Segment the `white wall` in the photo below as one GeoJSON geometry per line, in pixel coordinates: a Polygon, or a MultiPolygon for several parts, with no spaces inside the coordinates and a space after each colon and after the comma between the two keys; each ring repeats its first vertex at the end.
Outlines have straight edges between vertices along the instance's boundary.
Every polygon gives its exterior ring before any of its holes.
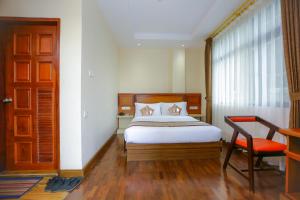
{"type": "Polygon", "coordinates": [[[186,70],[185,74],[186,78],[185,77],[186,83],[186,92],[194,93],[195,92],[200,92],[202,95],[202,106],[201,111],[202,109],[202,114],[206,114],[206,103],[205,98],[206,94],[205,85],[205,62],[204,55],[205,51],[205,47],[204,45],[200,48],[194,48],[186,49],[185,54],[186,59],[185,62],[185,66],[186,70]]]}
{"type": "Polygon", "coordinates": [[[97,0],[84,0],[82,3],[82,97],[82,112],[87,112],[87,117],[82,119],[82,164],[84,167],[87,163],[107,140],[115,131],[117,127],[116,114],[117,116],[117,104],[118,82],[118,67],[119,63],[118,52],[118,48],[113,38],[111,33],[105,23],[97,4],[97,0]],[[89,70],[93,74],[89,78],[89,70]]]}
{"type": "Polygon", "coordinates": [[[61,29],[60,52],[60,158],[61,156],[60,164],[61,169],[82,169],[81,154],[81,74],[81,0],[0,0],[0,16],[31,17],[38,17],[61,18],[61,29]]]}
{"type": "Polygon", "coordinates": [[[204,51],[205,49],[204,44],[199,48],[187,48],[183,54],[183,52],[179,53],[177,58],[184,57],[185,63],[181,63],[181,68],[174,71],[173,62],[176,58],[176,52],[182,49],[157,49],[153,48],[149,49],[145,48],[121,48],[120,53],[119,92],[134,92],[138,93],[147,92],[192,92],[196,93],[198,92],[202,93],[202,113],[205,114],[205,107],[206,103],[204,99],[205,95],[205,79],[204,56],[204,51]],[[180,75],[185,75],[185,77],[180,77],[180,75]],[[181,82],[185,80],[185,84],[181,82]],[[179,87],[176,83],[180,83],[179,87]],[[182,70],[185,69],[185,72],[182,70]]]}
{"type": "Polygon", "coordinates": [[[186,89],[185,82],[185,59],[185,49],[173,49],[172,52],[172,92],[177,93],[184,93],[186,89]]]}
{"type": "Polygon", "coordinates": [[[137,93],[142,92],[146,93],[157,92],[170,92],[172,89],[172,51],[169,49],[135,48],[121,48],[120,51],[120,65],[119,88],[119,92],[135,92],[137,93]]]}

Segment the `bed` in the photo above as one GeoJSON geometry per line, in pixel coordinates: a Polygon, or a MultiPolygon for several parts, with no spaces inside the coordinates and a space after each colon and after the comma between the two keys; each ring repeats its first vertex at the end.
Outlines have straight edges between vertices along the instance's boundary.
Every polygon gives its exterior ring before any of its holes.
{"type": "MultiPolygon", "coordinates": [[[[221,149],[221,136],[222,134],[220,129],[209,124],[200,121],[190,116],[140,116],[134,117],[131,123],[124,133],[127,161],[165,160],[196,159],[202,159],[219,158],[221,149]]],[[[201,108],[201,94],[130,94],[134,97],[130,97],[131,101],[121,99],[119,94],[119,104],[126,101],[125,105],[119,105],[119,107],[126,107],[127,112],[131,108],[131,112],[134,113],[134,102],[140,102],[144,103],[173,102],[183,101],[187,102],[187,110],[188,114],[198,114],[201,108]],[[192,96],[192,100],[187,98],[192,96]]],[[[124,97],[124,93],[120,95],[124,97]]]]}

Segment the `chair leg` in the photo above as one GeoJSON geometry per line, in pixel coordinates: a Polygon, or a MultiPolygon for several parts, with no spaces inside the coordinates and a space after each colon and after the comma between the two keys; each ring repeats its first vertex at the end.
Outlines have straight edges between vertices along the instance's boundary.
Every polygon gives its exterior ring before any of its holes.
{"type": "Polygon", "coordinates": [[[251,155],[249,155],[248,159],[249,175],[249,189],[254,192],[254,171],[253,166],[254,168],[253,163],[253,156],[251,155]]]}
{"type": "Polygon", "coordinates": [[[229,160],[234,149],[235,142],[238,135],[238,132],[236,131],[234,131],[231,142],[228,147],[228,148],[224,162],[223,167],[223,169],[226,169],[229,162],[229,160]]]}
{"type": "Polygon", "coordinates": [[[252,138],[247,141],[248,145],[247,143],[248,149],[248,168],[249,172],[248,170],[249,176],[249,190],[254,192],[254,168],[253,157],[254,159],[253,154],[253,143],[252,138]]]}
{"type": "Polygon", "coordinates": [[[233,145],[230,144],[230,146],[228,148],[224,162],[223,167],[223,169],[226,169],[230,158],[234,148],[233,149],[233,145]]]}
{"type": "Polygon", "coordinates": [[[255,167],[260,167],[262,162],[263,158],[262,156],[259,156],[255,164],[255,167]]]}

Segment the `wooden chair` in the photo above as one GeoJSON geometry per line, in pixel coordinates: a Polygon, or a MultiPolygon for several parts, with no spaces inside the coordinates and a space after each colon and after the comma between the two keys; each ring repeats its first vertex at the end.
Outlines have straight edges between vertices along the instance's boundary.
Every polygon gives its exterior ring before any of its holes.
{"type": "Polygon", "coordinates": [[[260,168],[263,157],[284,156],[284,150],[286,149],[286,145],[272,141],[275,132],[279,130],[279,128],[273,124],[257,116],[225,116],[225,122],[231,126],[234,129],[232,139],[231,139],[223,166],[224,171],[227,167],[229,165],[236,171],[244,177],[249,180],[249,190],[254,191],[254,171],[265,170],[260,168]],[[267,135],[266,139],[262,138],[253,138],[251,134],[250,134],[245,130],[237,124],[239,122],[258,122],[264,125],[270,129],[267,135]],[[248,170],[240,170],[236,168],[236,167],[229,163],[229,160],[234,149],[238,149],[236,148],[242,149],[247,151],[248,161],[248,170]],[[256,169],[254,166],[254,157],[258,158],[255,164],[256,169]],[[240,133],[245,138],[237,138],[240,133]],[[248,171],[248,177],[242,172],[245,172],[248,171]]]}

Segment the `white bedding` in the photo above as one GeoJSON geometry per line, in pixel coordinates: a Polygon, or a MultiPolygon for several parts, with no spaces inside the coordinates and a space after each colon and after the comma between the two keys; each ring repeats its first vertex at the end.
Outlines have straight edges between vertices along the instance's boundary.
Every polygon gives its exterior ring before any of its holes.
{"type": "MultiPolygon", "coordinates": [[[[198,126],[176,127],[151,127],[137,126],[133,126],[126,129],[124,133],[125,141],[128,143],[152,144],[161,143],[184,143],[207,142],[212,142],[219,141],[222,135],[222,131],[218,128],[214,126],[198,126]]],[[[156,121],[163,122],[186,121],[198,121],[194,118],[189,116],[144,116],[142,117],[135,117],[132,121],[156,121]]]]}

